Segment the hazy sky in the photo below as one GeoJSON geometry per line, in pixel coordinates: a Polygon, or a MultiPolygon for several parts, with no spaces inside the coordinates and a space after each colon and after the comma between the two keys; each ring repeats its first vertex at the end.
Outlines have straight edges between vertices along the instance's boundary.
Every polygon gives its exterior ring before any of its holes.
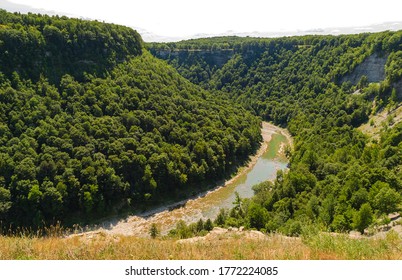
{"type": "MultiPolygon", "coordinates": [[[[217,34],[229,31],[244,32],[269,32],[302,30],[332,27],[340,27],[361,26],[392,21],[402,21],[402,0],[379,0],[375,1],[367,0],[273,0],[200,0],[196,1],[182,0],[77,0],[6,0],[13,3],[28,5],[34,8],[54,11],[60,14],[64,14],[116,23],[147,30],[158,35],[177,37],[188,36],[201,33],[217,34]]],[[[0,0],[0,6],[5,0],[0,0]]]]}

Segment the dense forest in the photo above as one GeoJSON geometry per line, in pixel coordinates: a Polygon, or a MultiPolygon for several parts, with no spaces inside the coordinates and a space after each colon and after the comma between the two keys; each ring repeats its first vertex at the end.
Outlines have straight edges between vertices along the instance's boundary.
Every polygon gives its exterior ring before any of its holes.
{"type": "Polygon", "coordinates": [[[267,39],[227,37],[192,40],[173,43],[154,43],[146,45],[153,54],[166,60],[180,72],[183,76],[218,95],[224,95],[266,120],[288,128],[294,138],[294,150],[286,149],[290,159],[290,171],[278,172],[275,182],[266,182],[254,187],[255,197],[248,200],[238,199],[234,208],[229,211],[222,211],[215,222],[219,225],[234,226],[245,226],[269,232],[279,231],[291,235],[299,235],[305,225],[317,225],[321,229],[335,231],[363,230],[373,223],[387,223],[386,215],[401,209],[402,174],[402,124],[394,124],[391,113],[378,139],[369,138],[356,128],[369,120],[370,115],[383,111],[392,112],[401,102],[402,32],[381,32],[383,33],[333,36],[309,36],[267,39]],[[384,69],[373,69],[385,73],[382,79],[373,81],[368,73],[362,75],[356,83],[347,78],[373,54],[385,60],[384,69]],[[206,53],[219,55],[223,51],[228,54],[226,63],[221,66],[213,65],[206,53]]]}
{"type": "Polygon", "coordinates": [[[143,43],[138,33],[129,28],[92,21],[28,14],[12,14],[0,9],[0,220],[4,228],[23,226],[45,226],[60,221],[65,225],[83,222],[122,210],[133,209],[192,191],[226,177],[258,147],[261,140],[259,118],[222,96],[216,96],[189,82],[165,62],[154,57],[143,49],[143,43]]]}
{"type": "Polygon", "coordinates": [[[44,15],[27,15],[13,14],[0,10],[0,36],[1,40],[0,69],[3,74],[10,76],[13,72],[17,72],[21,78],[37,81],[42,75],[52,83],[57,85],[63,75],[69,74],[80,80],[84,79],[84,72],[104,76],[105,69],[109,69],[126,59],[126,57],[140,55],[142,51],[142,40],[139,34],[131,28],[112,24],[106,24],[94,21],[87,21],[56,16],[52,17],[44,15]]]}
{"type": "MultiPolygon", "coordinates": [[[[386,221],[386,214],[401,210],[402,194],[402,124],[394,119],[392,113],[402,103],[402,32],[367,33],[354,35],[271,38],[219,37],[178,42],[145,44],[137,32],[127,27],[99,22],[31,14],[25,15],[0,10],[0,221],[3,227],[31,226],[36,227],[61,222],[67,225],[78,222],[85,222],[116,212],[145,207],[173,197],[195,192],[229,175],[257,149],[261,140],[260,123],[262,119],[287,128],[294,138],[294,148],[286,147],[290,170],[278,173],[275,182],[265,182],[254,187],[255,195],[252,199],[237,199],[233,209],[221,212],[215,221],[216,225],[243,226],[264,231],[298,235],[307,224],[331,231],[363,230],[372,224],[386,221]],[[377,138],[365,135],[358,128],[378,112],[388,112],[388,117],[377,138]],[[370,71],[363,71],[356,80],[350,77],[374,56],[383,62],[383,77],[373,78],[370,71]]],[[[201,220],[198,228],[206,228],[201,220]]]]}

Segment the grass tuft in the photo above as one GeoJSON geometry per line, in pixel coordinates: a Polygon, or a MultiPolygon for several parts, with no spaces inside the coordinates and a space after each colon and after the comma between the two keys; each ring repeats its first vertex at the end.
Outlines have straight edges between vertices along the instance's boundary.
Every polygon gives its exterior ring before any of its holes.
{"type": "Polygon", "coordinates": [[[315,259],[319,260],[330,259],[362,260],[367,259],[392,259],[402,260],[402,242],[401,237],[391,230],[384,239],[373,239],[369,238],[353,239],[345,234],[332,235],[326,233],[314,234],[301,238],[291,238],[276,234],[268,235],[266,239],[252,239],[230,238],[211,240],[205,240],[193,242],[180,242],[176,239],[157,238],[153,239],[140,238],[129,236],[113,236],[102,233],[63,238],[50,235],[46,237],[12,236],[0,236],[0,259],[27,260],[31,259],[50,260],[124,260],[130,259],[137,260],[205,260],[209,259],[218,260],[225,259],[229,260],[248,259],[271,259],[292,260],[315,259]]]}

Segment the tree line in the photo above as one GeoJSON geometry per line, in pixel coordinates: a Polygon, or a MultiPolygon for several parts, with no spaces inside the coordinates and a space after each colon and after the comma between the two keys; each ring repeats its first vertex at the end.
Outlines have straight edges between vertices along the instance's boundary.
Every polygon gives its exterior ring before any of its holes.
{"type": "Polygon", "coordinates": [[[0,71],[8,77],[16,70],[22,79],[30,79],[36,82],[42,75],[52,83],[57,85],[64,74],[69,74],[83,82],[86,73],[102,76],[110,69],[129,57],[141,54],[143,45],[140,35],[133,29],[119,25],[102,23],[95,21],[89,21],[56,16],[29,14],[10,13],[0,9],[0,45],[1,49],[0,56],[0,71]]]}
{"type": "Polygon", "coordinates": [[[62,221],[63,225],[90,221],[95,218],[132,209],[141,209],[187,193],[196,192],[229,175],[257,149],[261,140],[260,119],[226,98],[213,95],[181,77],[174,68],[155,58],[141,47],[142,43],[137,33],[128,28],[98,22],[46,16],[11,14],[0,10],[0,55],[2,63],[0,68],[0,217],[3,227],[37,227],[62,221]],[[76,62],[84,59],[95,63],[92,69],[77,67],[76,62]],[[29,47],[36,39],[39,43],[39,49],[29,47]],[[58,42],[54,36],[62,36],[58,42]]]}
{"type": "Polygon", "coordinates": [[[166,57],[167,61],[186,77],[218,95],[224,95],[266,120],[288,128],[294,138],[294,149],[290,152],[289,172],[278,172],[276,181],[263,183],[255,187],[255,198],[244,200],[242,205],[221,213],[216,224],[230,226],[246,226],[270,232],[280,231],[290,235],[300,234],[304,225],[313,224],[327,230],[336,231],[364,230],[368,226],[381,220],[386,223],[388,214],[401,209],[402,174],[401,169],[402,133],[400,124],[386,123],[378,140],[369,138],[356,128],[368,121],[370,115],[382,110],[390,111],[400,104],[402,95],[396,86],[401,77],[400,69],[402,44],[402,31],[333,36],[309,36],[265,39],[261,38],[211,38],[173,43],[147,45],[155,55],[159,49],[174,49],[184,52],[179,60],[176,56],[166,57]],[[342,79],[373,53],[387,57],[385,80],[369,84],[364,75],[356,85],[342,79]],[[201,48],[212,50],[212,46],[223,49],[234,49],[234,56],[220,68],[205,68],[206,75],[198,75],[207,62],[201,53],[188,52],[189,48],[194,49],[201,48]]]}

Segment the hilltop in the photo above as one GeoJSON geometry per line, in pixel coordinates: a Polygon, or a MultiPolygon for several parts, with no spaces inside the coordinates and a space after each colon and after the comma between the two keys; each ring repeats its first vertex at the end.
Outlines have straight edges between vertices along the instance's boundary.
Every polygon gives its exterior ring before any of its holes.
{"type": "Polygon", "coordinates": [[[29,227],[37,228],[61,221],[65,225],[90,222],[95,218],[152,206],[166,199],[177,199],[213,186],[214,181],[226,178],[257,149],[260,143],[260,119],[226,99],[212,94],[191,83],[178,74],[176,70],[144,51],[142,39],[135,30],[122,26],[55,16],[11,14],[1,10],[0,15],[0,177],[0,219],[4,228],[29,227]]]}

